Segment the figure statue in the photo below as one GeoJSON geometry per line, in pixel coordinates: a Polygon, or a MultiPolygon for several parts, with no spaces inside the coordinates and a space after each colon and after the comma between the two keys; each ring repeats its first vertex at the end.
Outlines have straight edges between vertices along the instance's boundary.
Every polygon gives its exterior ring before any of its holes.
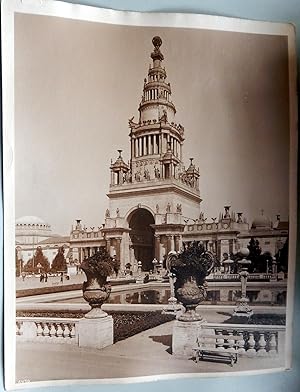
{"type": "Polygon", "coordinates": [[[155,178],[160,178],[160,172],[158,168],[154,167],[155,178]]]}
{"type": "Polygon", "coordinates": [[[224,219],[230,219],[230,215],[229,210],[230,210],[230,206],[225,206],[224,208],[225,210],[224,219]]]}
{"type": "Polygon", "coordinates": [[[116,210],[116,216],[119,217],[120,217],[120,212],[118,207],[116,210]]]}
{"type": "Polygon", "coordinates": [[[110,216],[110,212],[109,209],[106,209],[105,216],[107,218],[111,217],[110,216]]]}
{"type": "Polygon", "coordinates": [[[159,205],[157,203],[156,208],[156,212],[158,215],[159,211],[159,205]]]}
{"type": "Polygon", "coordinates": [[[177,204],[176,209],[177,213],[182,213],[182,205],[181,204],[177,204]]]}
{"type": "Polygon", "coordinates": [[[135,180],[138,182],[142,181],[141,180],[141,173],[140,172],[136,172],[135,175],[135,180]]]}
{"type": "Polygon", "coordinates": [[[145,168],[144,171],[144,177],[146,180],[150,180],[150,174],[149,170],[145,168]]]}
{"type": "Polygon", "coordinates": [[[171,212],[171,205],[172,204],[168,203],[166,208],[166,212],[169,213],[171,212]]]}
{"type": "Polygon", "coordinates": [[[124,178],[124,182],[129,183],[130,183],[132,178],[130,169],[129,171],[126,172],[124,178]]]}
{"type": "Polygon", "coordinates": [[[167,112],[164,108],[163,113],[164,114],[160,117],[160,121],[163,122],[165,122],[166,123],[168,119],[167,118],[167,112]]]}
{"type": "Polygon", "coordinates": [[[242,213],[240,212],[238,212],[237,215],[237,223],[243,223],[242,217],[242,213]]]}
{"type": "Polygon", "coordinates": [[[134,115],[132,118],[128,120],[128,124],[130,128],[135,128],[138,124],[133,121],[134,117],[134,115]]]}

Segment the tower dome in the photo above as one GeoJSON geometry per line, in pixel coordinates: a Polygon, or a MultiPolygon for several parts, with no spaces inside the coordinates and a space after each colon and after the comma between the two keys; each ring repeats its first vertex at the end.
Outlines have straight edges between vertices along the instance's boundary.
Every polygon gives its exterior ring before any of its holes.
{"type": "Polygon", "coordinates": [[[270,219],[265,215],[264,216],[264,212],[262,209],[261,215],[258,216],[253,220],[251,228],[254,229],[268,229],[272,228],[272,223],[270,219]]]}
{"type": "Polygon", "coordinates": [[[51,230],[51,226],[42,219],[36,216],[24,216],[17,219],[16,219],[15,223],[16,237],[22,238],[25,236],[37,236],[46,237],[44,238],[50,237],[52,232],[51,230]]]}
{"type": "Polygon", "coordinates": [[[46,225],[46,222],[40,218],[36,216],[24,216],[17,219],[16,220],[16,225],[46,225]]]}

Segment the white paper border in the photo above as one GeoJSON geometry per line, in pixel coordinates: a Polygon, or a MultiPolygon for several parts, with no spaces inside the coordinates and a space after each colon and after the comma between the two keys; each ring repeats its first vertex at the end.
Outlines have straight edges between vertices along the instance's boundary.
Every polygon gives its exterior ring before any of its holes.
{"type": "Polygon", "coordinates": [[[112,10],[48,0],[3,0],[1,5],[3,18],[2,23],[2,46],[3,74],[2,78],[3,86],[3,152],[4,220],[4,347],[5,367],[4,372],[6,389],[20,389],[26,387],[36,387],[60,385],[109,383],[113,384],[197,377],[217,377],[272,373],[291,368],[292,346],[292,330],[296,257],[297,231],[297,147],[298,143],[297,130],[296,59],[295,36],[294,26],[290,24],[254,21],[224,17],[195,14],[161,13],[144,13],[112,10]],[[287,36],[288,40],[289,72],[290,126],[290,149],[289,230],[289,262],[286,325],[285,358],[285,368],[244,371],[225,373],[191,373],[110,379],[66,380],[35,382],[20,384],[15,384],[15,352],[16,348],[15,323],[15,229],[14,139],[14,12],[59,17],[92,22],[133,26],[151,26],[185,28],[238,32],[245,33],[287,36]]]}

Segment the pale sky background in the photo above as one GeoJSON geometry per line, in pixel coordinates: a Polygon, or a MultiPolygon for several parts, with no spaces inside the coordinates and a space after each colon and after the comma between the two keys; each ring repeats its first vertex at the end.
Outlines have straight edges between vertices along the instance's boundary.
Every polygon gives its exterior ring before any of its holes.
{"type": "Polygon", "coordinates": [[[161,36],[163,43],[161,50],[165,57],[164,63],[172,90],[172,98],[177,110],[176,122],[185,126],[184,162],[187,166],[189,157],[195,157],[195,162],[200,168],[201,209],[209,217],[217,217],[224,205],[229,204],[237,212],[242,211],[250,221],[264,209],[266,215],[274,219],[277,212],[285,219],[288,215],[288,171],[289,145],[287,41],[285,37],[202,30],[118,26],[76,21],[60,18],[17,14],[15,20],[15,119],[16,217],[35,214],[50,223],[55,233],[68,234],[75,219],[81,218],[87,226],[99,226],[104,220],[104,212],[108,205],[109,172],[110,158],[116,159],[118,147],[123,149],[124,158],[129,159],[128,119],[134,115],[137,120],[144,78],[147,74],[154,35],[161,36]]]}

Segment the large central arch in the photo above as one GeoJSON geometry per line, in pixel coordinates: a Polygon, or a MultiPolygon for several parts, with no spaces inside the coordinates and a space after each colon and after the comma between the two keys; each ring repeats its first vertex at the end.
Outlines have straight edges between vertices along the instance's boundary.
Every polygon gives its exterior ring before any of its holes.
{"type": "Polygon", "coordinates": [[[153,216],[149,211],[144,208],[138,208],[129,216],[128,220],[130,231],[130,236],[132,245],[134,252],[135,259],[142,262],[142,270],[148,271],[153,268],[152,261],[154,258],[154,231],[151,225],[155,223],[153,216]]]}

